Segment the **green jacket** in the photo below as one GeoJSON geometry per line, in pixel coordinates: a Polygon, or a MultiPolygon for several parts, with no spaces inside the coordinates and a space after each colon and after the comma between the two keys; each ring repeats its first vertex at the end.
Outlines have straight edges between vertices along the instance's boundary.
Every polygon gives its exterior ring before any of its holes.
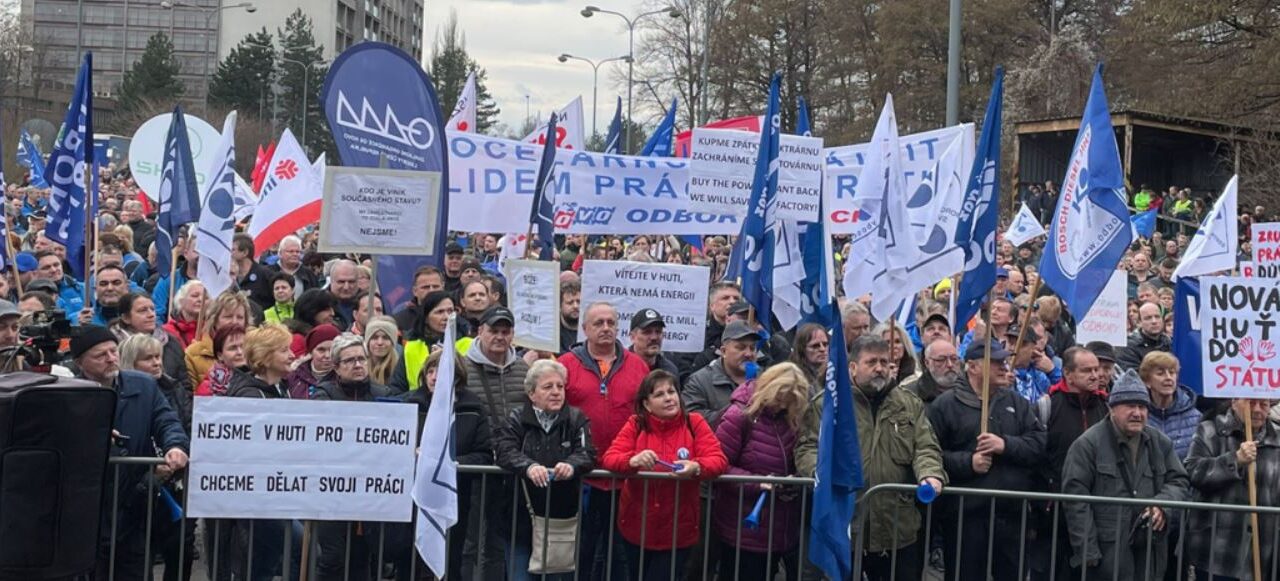
{"type": "Polygon", "coordinates": [[[268,323],[282,323],[286,320],[294,318],[294,302],[282,303],[277,303],[263,311],[265,321],[268,323]]]}
{"type": "MultiPolygon", "coordinates": [[[[943,466],[941,448],[925,413],[925,406],[917,396],[900,386],[893,386],[880,404],[877,415],[873,418],[870,401],[861,390],[854,388],[855,412],[863,462],[864,492],[879,483],[916,484],[928,477],[938,478],[945,484],[947,480],[943,466]]],[[[856,519],[866,514],[864,550],[877,553],[903,548],[916,541],[922,518],[913,493],[889,493],[879,492],[865,501],[858,498],[856,519]]],[[[796,451],[797,470],[800,475],[810,477],[814,475],[817,463],[817,444],[823,404],[822,396],[818,395],[812,402],[805,416],[796,451]]]]}

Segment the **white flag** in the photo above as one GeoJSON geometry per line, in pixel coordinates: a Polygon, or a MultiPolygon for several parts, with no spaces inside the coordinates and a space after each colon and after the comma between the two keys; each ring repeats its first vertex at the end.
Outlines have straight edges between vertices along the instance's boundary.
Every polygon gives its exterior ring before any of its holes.
{"type": "MultiPolygon", "coordinates": [[[[438,579],[445,576],[447,559],[446,544],[448,529],[458,522],[457,463],[453,455],[455,354],[448,349],[439,364],[434,392],[420,437],[419,454],[412,496],[417,508],[417,519],[415,533],[415,545],[419,554],[438,579]]],[[[444,345],[452,346],[456,340],[455,322],[456,315],[451,315],[446,327],[444,345]]]]}
{"type": "Polygon", "coordinates": [[[310,161],[289,129],[285,129],[267,169],[267,176],[260,193],[257,208],[248,228],[248,234],[254,238],[255,252],[260,255],[286,236],[294,233],[304,227],[319,220],[321,207],[322,184],[318,182],[310,161]]]}
{"type": "Polygon", "coordinates": [[[520,234],[512,233],[504,235],[500,240],[499,270],[505,272],[504,268],[507,260],[512,259],[524,259],[527,251],[528,238],[527,234],[522,233],[520,234]]]}
{"type": "Polygon", "coordinates": [[[253,214],[256,207],[258,197],[250,185],[246,182],[237,174],[235,177],[236,186],[235,193],[235,200],[236,206],[235,217],[237,221],[249,218],[253,214]]]}
{"type": "MultiPolygon", "coordinates": [[[[557,112],[557,148],[574,150],[585,151],[585,145],[582,100],[579,96],[557,112]]],[[[535,130],[525,137],[522,141],[527,143],[540,144],[544,142],[548,124],[542,122],[535,130]]]]}
{"type": "MultiPolygon", "coordinates": [[[[906,189],[907,171],[902,171],[902,197],[896,200],[886,198],[885,257],[885,270],[875,281],[872,310],[895,309],[898,304],[911,299],[915,291],[935,285],[938,281],[964,269],[964,250],[955,243],[960,207],[963,201],[969,168],[964,163],[964,159],[972,159],[972,152],[965,151],[973,142],[963,138],[951,140],[913,192],[906,189]]],[[[899,164],[905,164],[900,149],[897,158],[899,164]]],[[[897,191],[891,188],[886,190],[886,196],[897,191]]]]}
{"type": "Polygon", "coordinates": [[[1215,272],[1232,270],[1236,267],[1238,248],[1238,217],[1237,212],[1238,176],[1233,176],[1190,242],[1184,255],[1171,277],[1175,280],[1184,276],[1197,276],[1210,274],[1215,272]]]}
{"type": "Polygon", "coordinates": [[[1039,221],[1024,202],[1004,235],[1004,239],[1008,241],[1016,247],[1039,236],[1047,233],[1039,221]]]}
{"type": "Polygon", "coordinates": [[[197,225],[196,248],[199,255],[198,268],[199,277],[209,297],[216,297],[232,286],[234,282],[230,272],[232,239],[234,235],[237,209],[237,176],[235,170],[235,157],[234,138],[237,114],[233,110],[225,119],[221,137],[214,163],[207,173],[207,188],[201,198],[202,211],[197,225]]]}
{"type": "Polygon", "coordinates": [[[475,72],[471,72],[468,76],[447,125],[446,130],[468,133],[476,133],[476,117],[477,113],[475,72]]]}

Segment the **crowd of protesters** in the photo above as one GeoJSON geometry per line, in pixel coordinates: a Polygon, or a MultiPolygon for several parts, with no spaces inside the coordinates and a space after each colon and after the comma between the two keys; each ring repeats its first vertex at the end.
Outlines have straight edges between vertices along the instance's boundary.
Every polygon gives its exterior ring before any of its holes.
{"type": "MultiPolygon", "coordinates": [[[[734,282],[715,282],[709,290],[704,349],[693,354],[664,351],[661,305],[635,312],[624,347],[614,304],[581,304],[583,260],[623,260],[706,265],[718,281],[731,253],[731,240],[710,235],[694,246],[673,237],[559,237],[561,348],[557,354],[517,348],[499,260],[500,236],[487,233],[455,234],[440,263],[418,268],[407,304],[384,304],[373,283],[368,257],[321,255],[314,226],[261,250],[243,233],[233,240],[234,288],[215,297],[204,292],[192,234],[178,236],[175,273],[156,272],[154,216],[129,179],[106,172],[95,256],[88,281],[74,279],[64,249],[43,235],[47,191],[10,185],[5,206],[14,258],[0,290],[0,349],[13,348],[36,312],[61,309],[79,330],[55,369],[118,390],[117,431],[128,443],[119,454],[163,457],[164,464],[119,486],[112,543],[104,536],[102,559],[119,579],[144,579],[148,499],[135,483],[151,477],[170,493],[181,494],[194,402],[203,396],[366,401],[394,398],[417,405],[425,417],[443,358],[455,357],[455,456],[461,465],[496,465],[511,475],[504,478],[460,474],[459,523],[451,532],[448,578],[527,579],[535,556],[531,518],[579,518],[576,576],[591,579],[760,579],[813,577],[801,548],[812,492],[796,485],[706,483],[723,474],[813,477],[832,332],[840,332],[847,351],[866,487],[887,483],[1023,491],[1236,504],[1246,502],[1244,466],[1257,464],[1261,505],[1277,506],[1275,479],[1280,472],[1280,421],[1267,402],[1205,400],[1177,380],[1180,363],[1171,352],[1171,277],[1190,235],[1179,228],[1134,243],[1121,262],[1129,277],[1128,345],[1076,342],[1077,317],[1037,277],[1042,241],[999,245],[997,281],[981,317],[971,322],[950,321],[948,303],[956,281],[948,279],[922,291],[910,323],[873,320],[868,297],[841,297],[837,321],[782,330],[754,316],[734,282]],[[767,495],[758,530],[741,525],[760,496],[767,495]],[[670,471],[677,479],[627,478],[640,471],[670,471]],[[989,427],[981,417],[983,385],[990,389],[989,427]],[[586,478],[594,468],[612,471],[616,478],[586,478]],[[1243,422],[1250,422],[1256,441],[1243,442],[1243,422]],[[451,323],[459,341],[443,344],[451,323]]],[[[860,500],[856,551],[867,579],[915,581],[928,566],[960,579],[1091,578],[1162,579],[1170,572],[1174,551],[1204,579],[1248,578],[1247,520],[1239,513],[1217,515],[1085,504],[1064,505],[943,496],[927,520],[913,497],[895,494],[860,500]]],[[[240,519],[155,526],[149,552],[162,557],[166,580],[190,575],[194,557],[218,567],[218,579],[267,579],[299,568],[300,522],[240,519]]],[[[370,523],[322,523],[315,532],[316,579],[426,576],[412,555],[412,528],[370,523]]],[[[1171,215],[1194,221],[1201,206],[1184,204],[1183,191],[1171,188],[1171,215]]],[[[1272,569],[1275,522],[1261,527],[1264,572],[1272,569]]],[[[1033,200],[1051,206],[1051,196],[1035,187],[1033,200]]]]}

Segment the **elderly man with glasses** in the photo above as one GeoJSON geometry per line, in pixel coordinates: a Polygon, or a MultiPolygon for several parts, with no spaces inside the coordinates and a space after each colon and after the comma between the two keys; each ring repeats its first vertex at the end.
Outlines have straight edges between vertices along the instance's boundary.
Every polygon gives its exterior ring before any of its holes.
{"type": "Polygon", "coordinates": [[[932,403],[938,396],[957,385],[961,377],[961,363],[955,346],[947,338],[938,338],[927,344],[923,352],[924,372],[917,378],[905,383],[903,387],[916,395],[927,405],[932,403]]]}

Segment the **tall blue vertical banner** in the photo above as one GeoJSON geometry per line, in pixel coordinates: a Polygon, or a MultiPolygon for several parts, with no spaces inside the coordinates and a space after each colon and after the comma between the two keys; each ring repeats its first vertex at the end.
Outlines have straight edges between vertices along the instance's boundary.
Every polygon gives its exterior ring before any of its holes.
{"type": "MultiPolygon", "coordinates": [[[[532,232],[538,236],[536,246],[530,246],[531,250],[536,248],[538,260],[549,261],[554,258],[554,186],[556,146],[557,115],[551,114],[547,128],[547,137],[544,144],[537,177],[537,187],[534,200],[531,206],[530,223],[532,232]]],[[[528,244],[532,245],[534,241],[530,240],[528,244]]]]}
{"type": "Polygon", "coordinates": [[[441,191],[434,251],[430,254],[415,256],[378,256],[378,284],[384,302],[394,310],[410,298],[413,272],[422,264],[442,265],[448,232],[448,160],[443,115],[430,77],[411,56],[392,46],[381,42],[362,42],[342,52],[330,67],[322,89],[323,106],[342,164],[346,166],[379,167],[383,158],[387,168],[439,172],[441,191]]]}
{"type": "Polygon", "coordinates": [[[1043,282],[1059,295],[1077,319],[1083,317],[1105,287],[1125,251],[1132,241],[1132,231],[1127,203],[1123,171],[1102,81],[1102,64],[1096,67],[1081,124],[1062,184],[1060,196],[1052,219],[1049,237],[1040,265],[1040,274],[1043,282]]]}
{"type": "Polygon", "coordinates": [[[1200,311],[1200,289],[1198,277],[1181,277],[1175,282],[1175,299],[1173,313],[1172,353],[1178,358],[1179,364],[1178,382],[1189,387],[1197,394],[1203,395],[1202,355],[1200,311]]]}
{"type": "Polygon", "coordinates": [[[852,551],[849,530],[854,514],[856,492],[864,485],[861,449],[858,436],[851,381],[849,375],[848,354],[841,329],[838,323],[830,334],[829,357],[826,369],[819,436],[812,509],[809,530],[811,541],[807,558],[830,578],[843,581],[850,578],[852,571],[852,551]]]}
{"type": "Polygon", "coordinates": [[[761,321],[766,329],[770,328],[773,299],[772,275],[773,271],[773,235],[767,223],[772,205],[777,195],[779,146],[780,138],[779,95],[781,75],[775,73],[771,82],[765,118],[765,127],[762,128],[748,211],[743,223],[737,246],[742,246],[742,294],[745,300],[754,307],[757,320],[761,321]]]}
{"type": "Polygon", "coordinates": [[[86,191],[86,178],[92,171],[91,145],[93,141],[92,108],[92,54],[86,53],[76,81],[75,89],[44,173],[51,186],[46,234],[49,239],[64,245],[73,276],[80,281],[86,280],[85,266],[87,213],[92,193],[86,191]]]}
{"type": "Polygon", "coordinates": [[[1004,70],[997,68],[982,128],[977,152],[961,206],[954,243],[965,251],[965,265],[962,278],[956,291],[953,329],[956,334],[963,334],[969,321],[979,310],[985,298],[996,281],[995,252],[995,238],[998,225],[1000,166],[1000,136],[1001,132],[1004,70]]]}

